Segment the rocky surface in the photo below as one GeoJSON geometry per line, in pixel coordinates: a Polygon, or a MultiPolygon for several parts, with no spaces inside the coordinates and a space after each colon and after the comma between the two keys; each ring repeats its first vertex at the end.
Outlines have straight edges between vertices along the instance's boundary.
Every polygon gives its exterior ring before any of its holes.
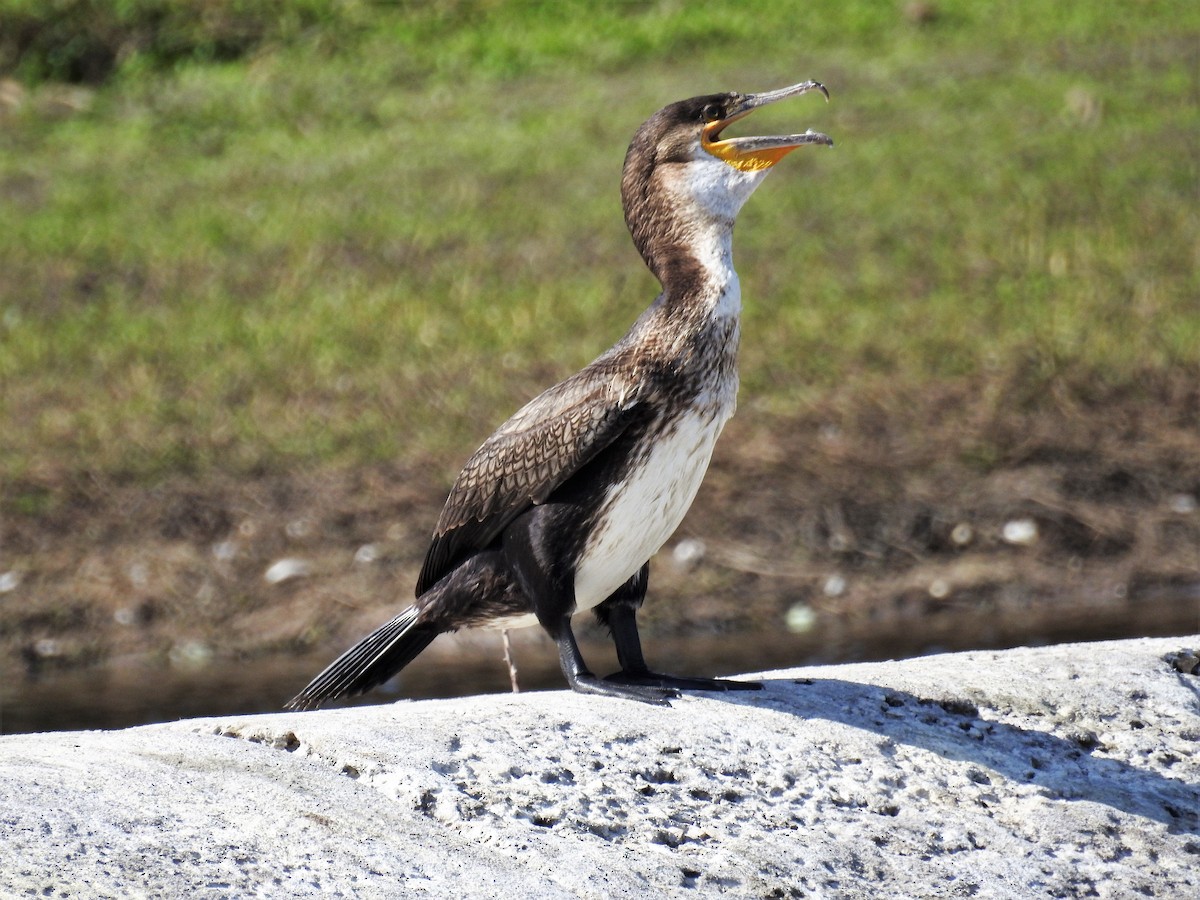
{"type": "Polygon", "coordinates": [[[613,897],[618,896],[859,897],[1195,896],[1200,887],[1200,683],[1191,659],[1173,653],[1200,645],[1196,636],[937,656],[896,662],[807,668],[768,673],[763,693],[684,697],[668,709],[559,692],[414,702],[325,712],[184,721],[114,732],[78,732],[0,737],[0,869],[12,895],[112,897],[353,896],[613,897]]]}

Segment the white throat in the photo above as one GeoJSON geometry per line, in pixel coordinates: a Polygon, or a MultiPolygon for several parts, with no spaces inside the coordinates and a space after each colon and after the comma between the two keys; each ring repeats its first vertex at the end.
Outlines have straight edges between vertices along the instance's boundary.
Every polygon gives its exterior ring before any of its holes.
{"type": "Polygon", "coordinates": [[[683,188],[700,213],[716,219],[724,219],[732,223],[744,204],[768,173],[769,169],[746,171],[740,170],[713,156],[698,145],[687,168],[683,188]]]}
{"type": "Polygon", "coordinates": [[[711,300],[717,307],[714,312],[736,315],[740,310],[740,287],[732,256],[732,237],[734,222],[743,205],[767,174],[767,170],[741,171],[720,160],[698,147],[692,161],[669,181],[669,190],[686,230],[686,244],[697,262],[704,270],[706,282],[715,289],[711,300]]]}

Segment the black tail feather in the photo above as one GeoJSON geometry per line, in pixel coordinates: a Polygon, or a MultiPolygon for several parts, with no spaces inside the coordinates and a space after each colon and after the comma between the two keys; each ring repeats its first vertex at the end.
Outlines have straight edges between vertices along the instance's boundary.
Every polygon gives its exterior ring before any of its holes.
{"type": "Polygon", "coordinates": [[[346,651],[310,682],[299,694],[286,704],[286,708],[296,710],[312,709],[327,701],[363,693],[383,683],[415,659],[440,632],[434,628],[417,624],[418,613],[415,607],[409,607],[346,651]]]}

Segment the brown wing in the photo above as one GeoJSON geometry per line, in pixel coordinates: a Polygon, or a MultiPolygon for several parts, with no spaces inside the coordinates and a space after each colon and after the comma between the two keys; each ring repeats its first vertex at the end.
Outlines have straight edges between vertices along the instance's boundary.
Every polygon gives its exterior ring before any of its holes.
{"type": "Polygon", "coordinates": [[[512,416],[469,458],[448,496],[417,583],[418,597],[468,556],[489,546],[511,521],[532,506],[546,500],[551,493],[620,434],[631,419],[637,399],[609,373],[589,368],[545,391],[512,416]]]}

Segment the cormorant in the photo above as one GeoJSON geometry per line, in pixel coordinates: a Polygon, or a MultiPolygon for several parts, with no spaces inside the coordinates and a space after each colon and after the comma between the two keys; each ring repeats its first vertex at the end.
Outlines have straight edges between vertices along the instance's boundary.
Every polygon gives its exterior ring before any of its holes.
{"type": "Polygon", "coordinates": [[[732,229],[740,208],[774,164],[800,145],[833,143],[828,136],[810,131],[785,136],[722,137],[726,127],[762,106],[815,90],[829,97],[821,83],[807,81],[775,91],[755,94],[717,93],[672,103],[651,116],[636,132],[625,158],[621,188],[626,223],[638,251],[663,288],[622,339],[585,368],[537,396],[503,424],[468,460],[446,500],[416,586],[416,602],[337,658],[287,705],[298,710],[376,687],[406,666],[440,633],[475,626],[503,628],[539,623],[556,643],[563,673],[573,690],[665,705],[682,690],[757,689],[758,683],[656,674],[644,662],[635,617],[647,591],[649,560],[677,528],[697,493],[718,436],[737,405],[740,284],[732,263],[732,229]],[[589,608],[612,632],[621,671],[604,679],[586,667],[571,629],[571,616],[589,608]]]}

